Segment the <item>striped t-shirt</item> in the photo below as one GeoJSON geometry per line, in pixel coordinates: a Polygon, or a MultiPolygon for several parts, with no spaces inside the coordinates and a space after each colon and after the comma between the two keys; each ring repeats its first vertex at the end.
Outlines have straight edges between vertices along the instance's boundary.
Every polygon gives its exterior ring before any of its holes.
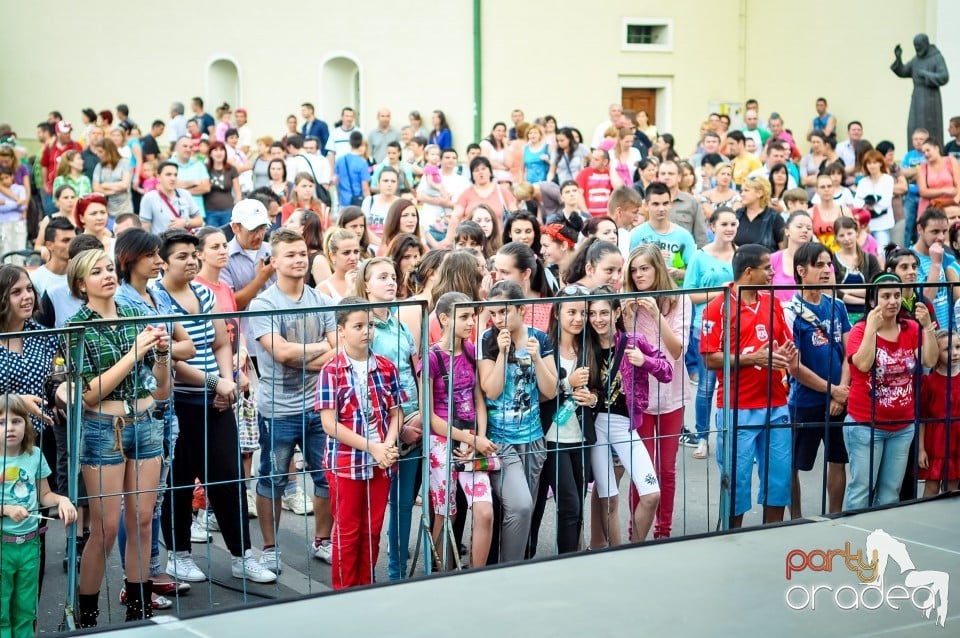
{"type": "MultiPolygon", "coordinates": [[[[198,315],[193,315],[185,309],[168,293],[175,313],[198,317],[181,323],[196,347],[196,355],[185,363],[205,373],[219,374],[219,367],[214,354],[213,347],[215,332],[212,321],[207,317],[217,311],[215,296],[210,289],[200,284],[191,282],[189,286],[198,299],[200,310],[198,315]]],[[[192,403],[201,402],[210,403],[213,398],[212,393],[203,386],[190,385],[174,380],[174,395],[176,399],[183,399],[192,403]]],[[[158,281],[157,288],[163,289],[162,284],[158,281]]]]}

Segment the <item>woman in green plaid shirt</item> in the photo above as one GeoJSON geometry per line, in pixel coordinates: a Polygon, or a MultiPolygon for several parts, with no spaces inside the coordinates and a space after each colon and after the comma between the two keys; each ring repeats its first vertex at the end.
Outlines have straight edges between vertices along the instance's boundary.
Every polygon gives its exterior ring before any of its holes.
{"type": "MultiPolygon", "coordinates": [[[[126,547],[126,573],[136,581],[126,581],[127,621],[152,616],[151,595],[153,582],[148,580],[152,516],[160,474],[163,431],[162,421],[155,416],[155,401],[169,398],[171,387],[169,337],[163,324],[123,321],[113,325],[99,325],[84,332],[80,362],[84,411],[81,429],[80,465],[88,494],[92,520],[101,522],[92,526],[91,535],[83,553],[79,583],[79,627],[91,627],[97,625],[99,589],[105,573],[105,557],[109,555],[116,539],[121,509],[121,496],[97,497],[102,494],[128,493],[125,526],[131,538],[126,547]]],[[[80,253],[70,261],[67,272],[68,284],[73,295],[86,301],[70,323],[143,316],[135,308],[117,303],[113,298],[119,283],[112,261],[103,250],[88,250],[80,253]]]]}

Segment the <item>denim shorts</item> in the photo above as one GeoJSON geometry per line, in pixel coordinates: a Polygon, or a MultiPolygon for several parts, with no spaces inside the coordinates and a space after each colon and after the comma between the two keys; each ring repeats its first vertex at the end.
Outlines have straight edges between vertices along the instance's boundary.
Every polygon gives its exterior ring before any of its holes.
{"type": "Polygon", "coordinates": [[[81,431],[80,464],[90,466],[116,465],[121,464],[126,460],[135,460],[148,459],[162,456],[163,449],[164,423],[155,416],[153,408],[128,417],[119,417],[93,411],[85,411],[81,431]]]}
{"type": "Polygon", "coordinates": [[[314,484],[314,496],[322,498],[329,498],[329,489],[326,475],[323,469],[323,458],[327,441],[327,436],[322,427],[319,413],[308,410],[305,414],[287,415],[270,419],[258,414],[258,422],[260,433],[260,467],[256,490],[259,495],[269,498],[278,498],[282,495],[290,479],[289,470],[290,461],[293,457],[295,446],[299,445],[303,455],[306,469],[309,473],[314,484]]]}

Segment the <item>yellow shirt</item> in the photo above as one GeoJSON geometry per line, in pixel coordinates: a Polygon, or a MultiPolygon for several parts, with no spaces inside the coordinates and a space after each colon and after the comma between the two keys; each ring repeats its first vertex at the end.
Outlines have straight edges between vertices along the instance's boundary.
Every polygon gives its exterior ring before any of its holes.
{"type": "Polygon", "coordinates": [[[748,153],[734,158],[732,163],[733,167],[733,180],[739,188],[750,173],[762,167],[760,160],[753,154],[748,153]]]}

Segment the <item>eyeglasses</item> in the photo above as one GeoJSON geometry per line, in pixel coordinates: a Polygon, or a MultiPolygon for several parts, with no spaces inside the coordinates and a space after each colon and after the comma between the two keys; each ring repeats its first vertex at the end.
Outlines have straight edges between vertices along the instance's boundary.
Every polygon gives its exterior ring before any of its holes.
{"type": "Polygon", "coordinates": [[[568,285],[561,290],[559,294],[563,295],[578,296],[587,294],[589,292],[587,288],[579,285],[568,285]]]}

